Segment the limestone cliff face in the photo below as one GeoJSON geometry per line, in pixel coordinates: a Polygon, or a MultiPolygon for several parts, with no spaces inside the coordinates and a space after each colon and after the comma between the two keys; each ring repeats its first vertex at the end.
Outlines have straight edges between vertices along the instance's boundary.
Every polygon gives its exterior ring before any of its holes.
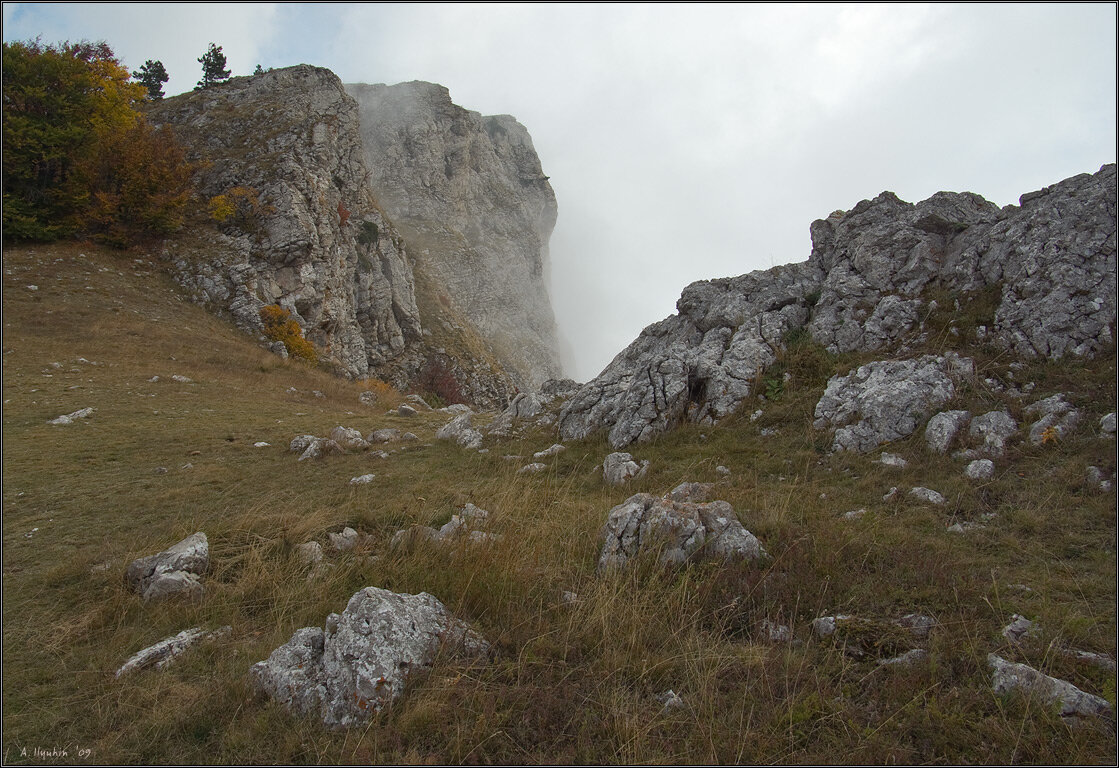
{"type": "Polygon", "coordinates": [[[237,209],[220,224],[212,220],[167,247],[178,279],[202,301],[230,311],[239,325],[251,331],[260,327],[259,308],[277,303],[291,311],[321,354],[352,377],[375,373],[422,338],[412,268],[403,241],[378,206],[368,186],[355,105],[331,71],[304,65],[241,78],[208,89],[167,99],[152,108],[152,122],[170,124],[200,169],[195,180],[205,201],[221,197],[237,209]]]}
{"type": "Polygon", "coordinates": [[[535,389],[546,379],[561,375],[554,318],[546,285],[548,241],[556,219],[556,200],[525,128],[509,115],[485,117],[452,104],[447,88],[430,83],[412,82],[392,86],[349,84],[344,88],[358,102],[366,162],[374,194],[410,244],[418,279],[431,283],[434,302],[472,325],[520,388],[535,389]]]}
{"type": "Polygon", "coordinates": [[[929,341],[926,324],[943,301],[977,319],[973,326],[956,328],[964,344],[992,344],[1018,357],[1091,356],[1114,346],[1116,315],[1116,167],[1109,164],[1093,175],[1083,174],[1022,197],[1019,206],[998,207],[973,194],[940,193],[914,206],[888,192],[811,224],[813,247],[810,260],[732,278],[698,282],[686,288],[676,306],[679,313],[649,327],[596,378],[582,387],[567,403],[559,418],[560,433],[569,440],[606,428],[615,448],[653,437],[683,420],[711,422],[730,414],[749,396],[762,373],[775,362],[791,332],[807,333],[831,352],[887,350],[903,355],[908,344],[929,341]]]}

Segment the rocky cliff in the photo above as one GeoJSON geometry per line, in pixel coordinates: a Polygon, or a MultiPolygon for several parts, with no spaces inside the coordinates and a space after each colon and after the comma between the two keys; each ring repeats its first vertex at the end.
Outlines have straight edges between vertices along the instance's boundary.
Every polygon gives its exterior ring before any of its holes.
{"type": "Polygon", "coordinates": [[[474,326],[521,388],[534,388],[560,373],[554,318],[546,284],[548,241],[557,216],[556,200],[526,129],[509,115],[484,116],[453,104],[445,87],[421,81],[390,86],[354,84],[344,86],[359,105],[362,137],[372,190],[412,247],[418,278],[436,286],[436,301],[474,326]]]}
{"type": "Polygon", "coordinates": [[[1019,205],[1001,209],[976,195],[941,192],[914,206],[888,192],[811,224],[813,248],[808,261],[731,278],[698,282],[687,287],[677,304],[678,313],[645,329],[601,374],[574,394],[559,416],[560,433],[571,440],[605,428],[614,447],[651,438],[684,420],[712,422],[728,415],[758,388],[762,376],[792,339],[809,337],[832,353],[881,350],[903,356],[912,345],[936,343],[934,321],[946,307],[957,321],[943,331],[958,337],[958,344],[988,344],[1019,357],[1091,356],[1114,347],[1116,314],[1116,167],[1109,164],[1093,175],[1083,174],[1021,197],[1019,205]]]}
{"type": "Polygon", "coordinates": [[[356,107],[331,71],[304,65],[233,80],[219,86],[163,100],[150,114],[154,122],[171,124],[200,169],[195,179],[201,197],[211,203],[211,227],[195,227],[190,238],[170,243],[167,250],[178,278],[201,301],[230,311],[238,324],[250,330],[260,328],[259,309],[277,303],[290,311],[323,356],[351,376],[364,376],[389,362],[422,337],[412,269],[402,240],[378,206],[367,184],[356,107]],[[219,198],[233,210],[220,210],[219,198]]]}

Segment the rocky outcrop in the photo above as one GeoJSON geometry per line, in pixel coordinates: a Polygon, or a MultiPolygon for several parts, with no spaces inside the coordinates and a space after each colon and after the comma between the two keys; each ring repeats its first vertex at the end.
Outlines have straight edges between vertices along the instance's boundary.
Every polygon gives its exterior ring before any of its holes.
{"type": "Polygon", "coordinates": [[[368,722],[372,715],[401,696],[411,675],[431,666],[441,647],[471,655],[485,655],[489,643],[466,624],[452,616],[440,602],[430,594],[400,594],[368,586],[353,595],[342,614],[329,614],[325,628],[309,627],[297,630],[289,641],[272,652],[268,659],[250,668],[250,679],[257,690],[271,697],[294,714],[320,718],[325,725],[337,728],[368,722]]]}
{"type": "Polygon", "coordinates": [[[993,673],[992,689],[998,694],[1006,694],[1015,691],[1034,698],[1043,704],[1057,706],[1062,717],[1085,717],[1114,716],[1110,703],[1103,698],[1084,692],[1069,682],[1048,676],[1025,664],[1011,662],[991,652],[988,656],[988,663],[993,673]]]}
{"type": "Polygon", "coordinates": [[[333,72],[321,68],[302,65],[234,79],[220,85],[163,100],[150,109],[151,121],[172,126],[198,167],[196,190],[209,203],[215,229],[196,228],[190,237],[169,242],[165,253],[178,278],[197,300],[229,311],[240,326],[252,332],[260,328],[259,309],[275,303],[290,311],[320,354],[351,376],[364,376],[381,368],[422,336],[412,270],[402,239],[378,206],[368,186],[356,105],[333,72]]]}
{"type": "Polygon", "coordinates": [[[125,580],[131,590],[140,594],[145,601],[179,595],[200,597],[204,591],[200,580],[209,568],[209,556],[208,541],[205,533],[197,532],[160,553],[135,560],[127,568],[125,580]]]}
{"type": "Polygon", "coordinates": [[[476,329],[520,389],[531,390],[560,371],[554,318],[547,290],[548,242],[557,214],[555,197],[526,129],[509,115],[484,116],[453,104],[445,87],[423,81],[391,85],[348,84],[344,87],[359,105],[362,138],[372,189],[409,244],[417,266],[439,290],[433,310],[446,313],[448,325],[458,316],[476,329]]]}
{"type": "Polygon", "coordinates": [[[975,316],[955,328],[963,343],[990,342],[1020,357],[1091,356],[1113,344],[1116,313],[1116,167],[1109,164],[1093,175],[1082,174],[1021,198],[1021,205],[1001,209],[973,194],[940,193],[914,206],[888,192],[811,224],[813,248],[808,261],[731,278],[698,282],[686,287],[677,303],[678,313],[645,329],[597,378],[584,385],[568,402],[558,420],[563,439],[576,439],[606,428],[614,448],[649,439],[682,421],[716,422],[754,393],[755,384],[794,338],[808,337],[832,352],[902,350],[907,342],[920,340],[933,313],[946,313],[952,321],[964,307],[975,316]],[[933,293],[961,296],[950,308],[938,305],[933,293]]]}

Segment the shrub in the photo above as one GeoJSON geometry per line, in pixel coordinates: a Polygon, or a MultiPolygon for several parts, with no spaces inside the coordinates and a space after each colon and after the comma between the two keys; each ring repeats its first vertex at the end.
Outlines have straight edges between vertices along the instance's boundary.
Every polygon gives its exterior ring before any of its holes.
{"type": "Polygon", "coordinates": [[[290,313],[276,304],[264,306],[259,313],[266,337],[274,341],[279,341],[283,343],[291,357],[302,359],[312,364],[317,364],[318,360],[312,343],[303,337],[302,330],[297,321],[291,318],[290,313]]]}
{"type": "Polygon", "coordinates": [[[236,186],[210,199],[208,209],[211,218],[220,225],[232,225],[245,232],[255,231],[259,226],[264,215],[271,212],[272,208],[261,203],[257,190],[250,187],[236,186]]]}
{"type": "Polygon", "coordinates": [[[416,386],[422,393],[433,396],[444,404],[465,403],[466,400],[461,391],[461,387],[453,367],[442,354],[429,358],[416,381],[416,386]]]}
{"type": "Polygon", "coordinates": [[[357,243],[364,245],[374,245],[378,242],[379,236],[379,230],[377,224],[371,221],[362,221],[359,234],[357,236],[357,243]]]}

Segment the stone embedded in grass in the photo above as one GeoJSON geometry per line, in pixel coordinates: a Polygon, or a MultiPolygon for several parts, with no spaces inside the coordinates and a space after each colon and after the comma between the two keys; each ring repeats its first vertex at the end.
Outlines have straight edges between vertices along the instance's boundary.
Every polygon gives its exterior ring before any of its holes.
{"type": "Polygon", "coordinates": [[[430,667],[441,650],[472,657],[484,657],[489,649],[488,641],[467,624],[451,615],[440,601],[429,594],[400,594],[368,586],[352,596],[342,614],[329,614],[324,629],[310,627],[297,630],[287,643],[273,651],[267,660],[254,664],[249,673],[254,688],[276,700],[293,714],[319,718],[327,727],[340,728],[367,723],[375,713],[401,696],[411,675],[430,667]]]}
{"type": "Polygon", "coordinates": [[[904,653],[897,656],[885,659],[880,659],[877,663],[881,666],[910,665],[922,661],[927,658],[927,652],[923,649],[912,649],[904,653]]]}
{"type": "Polygon", "coordinates": [[[516,474],[520,475],[523,474],[536,474],[544,471],[547,469],[547,465],[542,463],[537,462],[535,463],[531,463],[521,467],[517,470],[516,474]]]}
{"type": "Polygon", "coordinates": [[[908,464],[907,460],[899,455],[890,453],[882,453],[876,460],[876,462],[884,466],[896,468],[905,468],[908,464]]]}
{"type": "Polygon", "coordinates": [[[1100,468],[1095,466],[1089,466],[1086,471],[1086,481],[1089,487],[1104,492],[1110,491],[1114,483],[1114,477],[1108,478],[1100,468]]]}
{"type": "Polygon", "coordinates": [[[129,565],[125,575],[126,582],[133,591],[140,593],[145,601],[183,594],[193,597],[200,597],[203,591],[200,578],[209,568],[208,542],[204,533],[198,532],[157,554],[135,560],[129,565]]]}
{"type": "Polygon", "coordinates": [[[534,453],[532,458],[539,460],[539,459],[546,458],[557,455],[567,449],[561,444],[554,444],[546,449],[534,453]]]}
{"type": "Polygon", "coordinates": [[[1034,622],[1018,614],[1014,614],[1011,618],[1011,623],[1006,626],[1002,631],[1002,635],[1010,642],[1016,644],[1022,642],[1024,638],[1037,636],[1040,632],[1040,627],[1034,622]]]}
{"type": "Polygon", "coordinates": [[[730,476],[731,470],[724,466],[720,465],[715,467],[715,472],[721,476],[730,476]]]}
{"type": "Polygon", "coordinates": [[[216,630],[206,631],[197,626],[166,638],[138,652],[127,660],[115,673],[116,678],[134,671],[152,666],[163,668],[169,665],[176,657],[201,641],[212,641],[228,635],[233,630],[229,625],[216,630]]]}
{"type": "Polygon", "coordinates": [[[925,434],[926,443],[930,450],[939,454],[946,454],[956,438],[971,419],[971,413],[966,410],[949,410],[934,415],[927,424],[925,434]]]}
{"type": "Polygon", "coordinates": [[[993,670],[992,689],[1000,696],[1016,690],[1047,705],[1059,704],[1061,717],[1090,716],[1112,716],[1112,707],[1108,701],[1100,697],[1086,693],[1069,682],[1048,676],[1025,664],[1013,663],[992,653],[988,655],[988,664],[993,670]]]}
{"type": "Polygon", "coordinates": [[[344,449],[351,450],[360,450],[366,448],[369,444],[362,436],[358,430],[341,426],[337,426],[331,431],[330,438],[344,449]]]}
{"type": "Polygon", "coordinates": [[[471,427],[472,412],[468,411],[460,414],[436,432],[436,439],[452,440],[462,447],[469,449],[476,449],[481,447],[483,438],[482,434],[471,427]]]}
{"type": "Polygon", "coordinates": [[[270,443],[262,441],[258,441],[253,444],[253,447],[258,448],[270,447],[270,443]]]}
{"type": "Polygon", "coordinates": [[[867,510],[864,508],[857,509],[851,510],[843,514],[843,519],[848,520],[854,520],[858,519],[862,517],[866,514],[867,510]]]}
{"type": "Polygon", "coordinates": [[[648,460],[643,460],[639,466],[630,453],[616,452],[608,455],[603,462],[603,472],[605,482],[610,485],[617,486],[624,484],[627,480],[644,476],[648,467],[648,460]]]}
{"type": "Polygon", "coordinates": [[[991,456],[1000,457],[1004,455],[1007,442],[1017,433],[1018,427],[1017,423],[1007,411],[992,411],[974,418],[971,422],[969,429],[969,437],[974,440],[982,440],[982,445],[979,450],[983,453],[991,456]]]}
{"type": "Polygon", "coordinates": [[[376,475],[371,473],[351,478],[350,483],[352,485],[356,485],[369,484],[375,479],[376,475]]]}
{"type": "Polygon", "coordinates": [[[970,462],[965,469],[963,473],[968,479],[980,481],[987,480],[993,478],[995,467],[994,463],[989,459],[977,459],[970,462]]]}
{"type": "Polygon", "coordinates": [[[686,703],[682,698],[671,689],[657,695],[656,699],[662,706],[661,714],[676,710],[686,708],[686,703]]]}
{"type": "Polygon", "coordinates": [[[946,504],[946,500],[944,496],[934,490],[922,487],[914,487],[907,493],[910,497],[939,506],[946,504]]]}
{"type": "Polygon", "coordinates": [[[729,503],[720,500],[707,503],[678,502],[648,494],[636,494],[611,510],[600,535],[603,541],[598,563],[599,572],[626,566],[629,561],[646,553],[655,553],[658,563],[665,566],[679,564],[695,558],[705,558],[729,560],[755,560],[767,554],[755,536],[742,526],[729,503]]]}
{"type": "Polygon", "coordinates": [[[66,415],[61,415],[47,423],[57,425],[63,425],[70,424],[79,419],[87,418],[96,410],[92,407],[87,407],[76,411],[66,415]]]}
{"type": "Polygon", "coordinates": [[[1116,412],[1111,412],[1102,417],[1099,422],[1099,429],[1102,437],[1109,437],[1113,438],[1116,436],[1117,424],[1116,412]]]}
{"type": "Polygon", "coordinates": [[[390,428],[385,428],[372,431],[366,439],[369,444],[394,442],[401,439],[401,434],[398,429],[390,428]]]}
{"type": "Polygon", "coordinates": [[[402,404],[397,408],[397,412],[400,416],[409,417],[416,416],[418,413],[416,409],[406,404],[402,404]]]}
{"type": "Polygon", "coordinates": [[[296,553],[301,562],[306,565],[314,565],[322,561],[323,557],[323,553],[321,545],[316,541],[307,541],[300,545],[296,549],[296,553]]]}
{"type": "Polygon", "coordinates": [[[179,383],[193,383],[192,379],[188,377],[176,374],[171,376],[171,379],[179,383]]]}
{"type": "Polygon", "coordinates": [[[326,455],[345,453],[344,449],[335,440],[314,437],[309,435],[302,435],[292,440],[289,450],[293,451],[299,450],[298,445],[305,446],[298,461],[319,459],[326,455]],[[305,438],[310,438],[310,442],[306,442],[305,438]]]}
{"type": "Polygon", "coordinates": [[[328,536],[331,546],[337,552],[347,551],[354,548],[358,541],[359,535],[355,530],[349,527],[345,527],[340,533],[329,533],[328,536]]]}
{"type": "Polygon", "coordinates": [[[776,643],[786,643],[792,641],[792,633],[790,627],[770,621],[768,618],[762,621],[761,630],[763,635],[769,642],[776,643]]]}
{"type": "Polygon", "coordinates": [[[1079,422],[1080,412],[1065,400],[1065,393],[1060,393],[1036,402],[1025,408],[1023,412],[1028,415],[1036,415],[1040,417],[1031,427],[1029,432],[1030,440],[1033,445],[1038,445],[1067,437],[1075,428],[1079,422]]]}

